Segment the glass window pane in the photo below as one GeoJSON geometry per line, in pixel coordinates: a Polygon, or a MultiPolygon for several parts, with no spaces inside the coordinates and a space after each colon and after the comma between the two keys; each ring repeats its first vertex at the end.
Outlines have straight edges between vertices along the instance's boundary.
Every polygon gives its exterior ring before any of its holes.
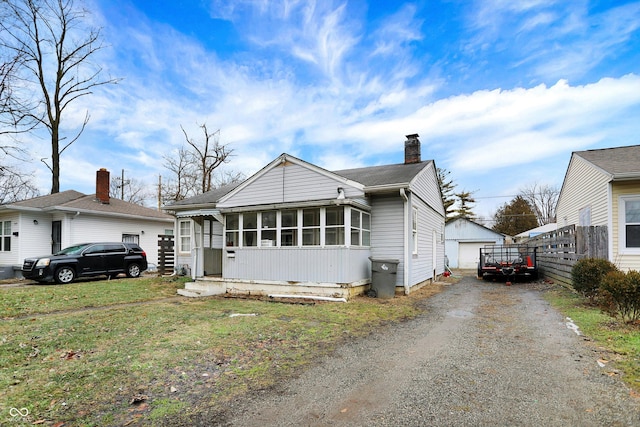
{"type": "Polygon", "coordinates": [[[319,207],[314,209],[303,209],[303,227],[316,226],[320,226],[320,211],[319,207]]]}
{"type": "Polygon", "coordinates": [[[308,246],[313,246],[320,245],[320,230],[317,228],[314,228],[310,229],[303,229],[303,245],[308,246]]]}
{"type": "Polygon", "coordinates": [[[257,213],[246,213],[244,214],[243,215],[243,229],[257,229],[257,213]]]}
{"type": "Polygon", "coordinates": [[[327,228],[325,234],[325,245],[344,245],[344,227],[333,227],[331,228],[327,228]]]}
{"type": "Polygon", "coordinates": [[[351,226],[354,227],[359,228],[360,226],[360,211],[354,210],[356,209],[351,209],[351,226]]]}
{"type": "Polygon", "coordinates": [[[344,207],[332,207],[330,208],[326,208],[326,226],[337,225],[344,225],[344,207]]]}
{"type": "Polygon", "coordinates": [[[225,216],[226,226],[227,230],[235,230],[239,229],[239,214],[229,214],[225,216]]]}
{"type": "Polygon", "coordinates": [[[286,211],[282,211],[281,216],[282,227],[296,227],[297,225],[297,211],[295,210],[288,210],[286,211]]]}
{"type": "Polygon", "coordinates": [[[232,231],[226,233],[226,246],[238,246],[239,244],[238,235],[239,235],[238,231],[232,231]]]}
{"type": "Polygon", "coordinates": [[[3,234],[6,236],[10,236],[11,234],[11,221],[5,221],[4,224],[4,230],[3,234]]]}
{"type": "Polygon", "coordinates": [[[276,228],[276,211],[271,211],[267,212],[263,212],[262,215],[262,228],[276,228]]]}
{"type": "Polygon", "coordinates": [[[297,241],[297,229],[287,229],[281,231],[281,246],[297,246],[298,242],[297,241]]]}
{"type": "Polygon", "coordinates": [[[640,225],[626,225],[626,248],[640,248],[640,225]]]}
{"type": "Polygon", "coordinates": [[[360,244],[360,231],[361,230],[352,228],[351,231],[351,245],[354,246],[359,246],[360,244]]]}
{"type": "Polygon", "coordinates": [[[362,228],[368,230],[370,230],[370,215],[367,213],[362,212],[362,228]]]}
{"type": "Polygon", "coordinates": [[[244,231],[243,234],[243,245],[246,246],[257,246],[257,231],[244,231]]]}
{"type": "Polygon", "coordinates": [[[263,230],[261,234],[261,246],[276,246],[276,230],[263,230]]]}
{"type": "Polygon", "coordinates": [[[632,201],[625,201],[624,206],[625,204],[625,219],[626,223],[640,223],[640,200],[636,200],[632,201]]]}
{"type": "Polygon", "coordinates": [[[362,238],[362,245],[365,246],[370,246],[370,232],[368,231],[363,231],[362,238]]]}

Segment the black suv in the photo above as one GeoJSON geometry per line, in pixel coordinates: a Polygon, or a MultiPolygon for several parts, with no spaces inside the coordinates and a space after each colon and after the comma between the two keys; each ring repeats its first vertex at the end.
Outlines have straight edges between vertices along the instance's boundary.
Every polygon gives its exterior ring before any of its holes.
{"type": "Polygon", "coordinates": [[[123,272],[129,277],[138,277],[147,267],[146,252],[138,245],[133,243],[111,242],[102,242],[100,243],[90,243],[78,244],[64,249],[53,255],[27,258],[23,262],[22,274],[25,278],[43,282],[53,280],[58,283],[71,283],[76,277],[85,276],[106,275],[111,278],[123,272]]]}

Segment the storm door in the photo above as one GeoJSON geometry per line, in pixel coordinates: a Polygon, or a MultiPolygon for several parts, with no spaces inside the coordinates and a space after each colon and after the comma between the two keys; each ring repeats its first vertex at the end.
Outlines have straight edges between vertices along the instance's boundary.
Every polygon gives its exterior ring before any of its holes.
{"type": "Polygon", "coordinates": [[[61,246],[61,221],[52,221],[52,232],[51,236],[52,240],[52,249],[51,253],[54,254],[58,252],[62,249],[61,246]]]}

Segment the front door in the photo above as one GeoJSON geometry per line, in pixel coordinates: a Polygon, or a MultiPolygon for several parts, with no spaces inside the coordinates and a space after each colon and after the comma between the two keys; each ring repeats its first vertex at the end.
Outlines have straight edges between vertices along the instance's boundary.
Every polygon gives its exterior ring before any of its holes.
{"type": "Polygon", "coordinates": [[[58,252],[62,249],[61,246],[61,221],[52,221],[52,232],[51,236],[52,244],[51,253],[54,254],[58,252]]]}

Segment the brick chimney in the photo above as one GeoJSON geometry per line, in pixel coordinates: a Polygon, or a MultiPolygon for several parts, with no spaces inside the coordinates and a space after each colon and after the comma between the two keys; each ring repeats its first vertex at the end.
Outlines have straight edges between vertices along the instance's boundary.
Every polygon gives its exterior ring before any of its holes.
{"type": "Polygon", "coordinates": [[[96,172],[96,199],[101,203],[105,204],[109,204],[110,200],[109,190],[110,188],[110,173],[106,168],[102,168],[96,172]]]}
{"type": "Polygon", "coordinates": [[[405,164],[421,163],[421,150],[419,136],[418,134],[411,134],[406,136],[407,140],[405,142],[405,164]]]}

